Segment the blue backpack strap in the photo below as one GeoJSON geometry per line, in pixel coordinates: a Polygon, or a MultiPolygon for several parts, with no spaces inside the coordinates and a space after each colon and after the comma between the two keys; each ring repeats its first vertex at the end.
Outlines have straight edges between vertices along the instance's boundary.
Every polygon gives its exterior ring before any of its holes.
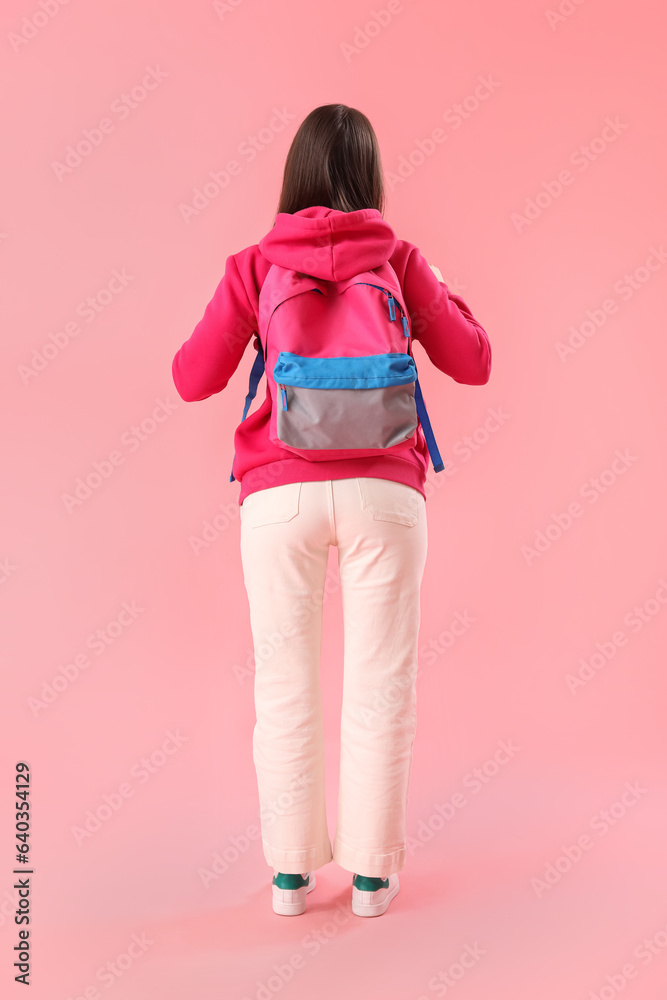
{"type": "Polygon", "coordinates": [[[425,406],[418,377],[415,382],[415,398],[417,413],[423,429],[426,441],[435,472],[443,471],[444,467],[425,406]]]}
{"type": "MultiPolygon", "coordinates": [[[[242,421],[246,419],[247,414],[252,401],[256,395],[258,384],[265,370],[263,350],[260,343],[251,371],[249,379],[249,389],[245,399],[245,403],[242,417],[242,421]]],[[[233,464],[229,482],[235,481],[235,477],[233,473],[233,464]]]]}

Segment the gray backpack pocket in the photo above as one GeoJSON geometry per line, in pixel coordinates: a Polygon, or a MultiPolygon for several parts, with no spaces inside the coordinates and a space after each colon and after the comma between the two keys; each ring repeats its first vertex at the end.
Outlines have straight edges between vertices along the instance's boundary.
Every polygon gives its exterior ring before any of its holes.
{"type": "Polygon", "coordinates": [[[389,353],[365,356],[312,358],[280,351],[272,374],[278,387],[276,423],[278,439],[286,445],[301,449],[385,449],[401,443],[413,436],[418,425],[415,397],[416,368],[411,355],[401,353],[389,353]]]}

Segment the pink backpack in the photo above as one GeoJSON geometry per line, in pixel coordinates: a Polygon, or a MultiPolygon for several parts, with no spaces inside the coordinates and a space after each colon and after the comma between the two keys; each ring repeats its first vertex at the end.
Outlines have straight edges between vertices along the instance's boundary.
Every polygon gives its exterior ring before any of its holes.
{"type": "MultiPolygon", "coordinates": [[[[410,320],[396,273],[388,263],[337,282],[321,279],[272,264],[259,294],[259,347],[251,374],[242,420],[246,417],[262,374],[265,370],[272,404],[269,428],[269,439],[286,452],[314,461],[379,455],[397,451],[399,445],[417,444],[417,427],[421,423],[435,472],[444,470],[423,400],[411,347],[410,320]]],[[[235,480],[232,467],[230,482],[235,480]]]]}

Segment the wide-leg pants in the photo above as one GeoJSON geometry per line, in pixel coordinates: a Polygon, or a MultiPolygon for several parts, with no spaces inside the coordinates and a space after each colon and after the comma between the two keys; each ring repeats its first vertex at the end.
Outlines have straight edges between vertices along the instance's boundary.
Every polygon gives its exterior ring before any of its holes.
{"type": "Polygon", "coordinates": [[[416,687],[421,584],[427,552],[427,527],[424,496],[415,488],[392,480],[366,477],[284,484],[249,493],[240,508],[242,566],[248,598],[255,659],[253,756],[258,785],[263,853],[269,866],[290,874],[314,870],[333,860],[346,870],[368,876],[383,876],[401,869],[405,864],[408,790],[416,725],[416,687]],[[344,651],[337,824],[333,847],[329,839],[325,802],[325,764],[320,672],[323,603],[329,547],[337,546],[343,617],[344,651]]]}

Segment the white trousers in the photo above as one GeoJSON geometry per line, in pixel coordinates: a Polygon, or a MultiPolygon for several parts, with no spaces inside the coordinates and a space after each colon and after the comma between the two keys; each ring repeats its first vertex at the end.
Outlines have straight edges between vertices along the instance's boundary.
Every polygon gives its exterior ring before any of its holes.
{"type": "Polygon", "coordinates": [[[351,872],[379,877],[400,870],[405,864],[408,790],[416,725],[416,685],[421,584],[427,553],[427,526],[424,496],[411,486],[389,480],[365,477],[277,485],[248,494],[240,508],[242,565],[249,606],[255,658],[253,757],[258,783],[263,852],[269,866],[284,873],[313,871],[332,860],[351,872]],[[332,850],[326,816],[323,718],[320,682],[322,611],[329,546],[337,546],[344,629],[344,652],[337,826],[332,850]]]}

